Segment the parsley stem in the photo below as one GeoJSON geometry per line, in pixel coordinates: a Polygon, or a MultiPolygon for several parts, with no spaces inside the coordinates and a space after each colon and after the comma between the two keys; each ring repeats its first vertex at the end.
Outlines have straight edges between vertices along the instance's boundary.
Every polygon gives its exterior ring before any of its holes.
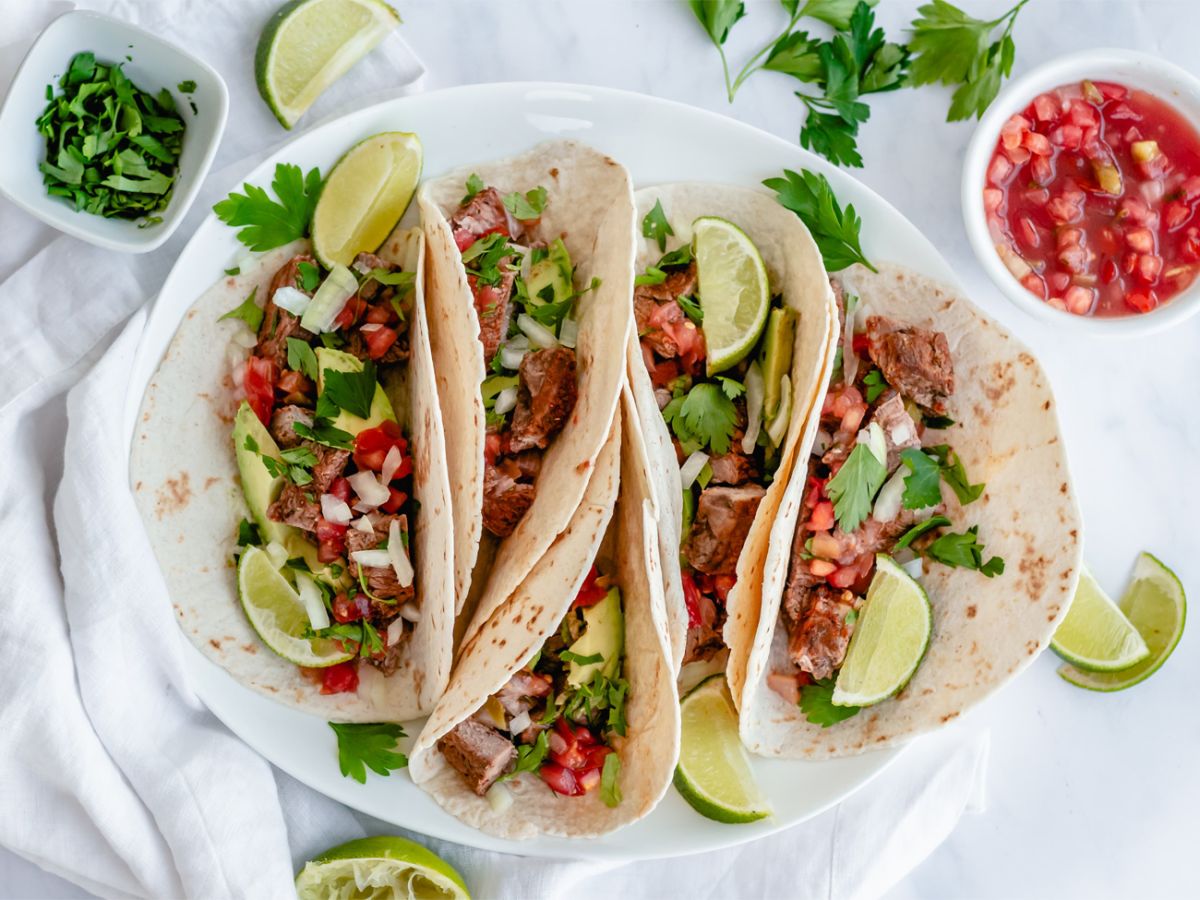
{"type": "Polygon", "coordinates": [[[989,29],[1008,20],[1008,25],[1005,32],[1006,35],[1011,32],[1017,14],[1030,0],[1020,0],[1014,6],[1001,16],[989,24],[989,29]]]}
{"type": "MultiPolygon", "coordinates": [[[[799,7],[783,30],[773,38],[748,60],[732,83],[729,82],[728,70],[726,67],[726,83],[729,103],[733,102],[735,94],[742,84],[755,72],[763,68],[764,64],[761,60],[771,51],[782,38],[789,34],[804,14],[808,4],[806,2],[803,7],[799,7]]],[[[722,50],[722,59],[724,63],[724,54],[722,50]]],[[[1022,4],[1029,0],[1021,0],[1022,4]]]]}

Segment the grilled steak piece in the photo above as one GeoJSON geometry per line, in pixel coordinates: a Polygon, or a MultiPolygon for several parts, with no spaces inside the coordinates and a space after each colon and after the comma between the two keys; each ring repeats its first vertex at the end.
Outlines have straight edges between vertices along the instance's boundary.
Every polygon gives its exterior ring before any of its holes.
{"type": "Polygon", "coordinates": [[[853,628],[846,620],[847,614],[855,608],[855,597],[850,591],[838,590],[822,583],[808,594],[807,608],[803,610],[798,626],[794,627],[789,635],[788,650],[789,659],[802,671],[809,673],[816,680],[827,678],[843,663],[853,628]]]}
{"type": "Polygon", "coordinates": [[[702,661],[710,659],[725,646],[722,635],[725,618],[725,611],[717,606],[710,597],[702,593],[697,593],[697,602],[700,620],[697,625],[690,627],[687,632],[683,663],[702,661]]]}
{"type": "Polygon", "coordinates": [[[902,450],[920,447],[921,443],[916,423],[906,409],[903,399],[896,391],[888,391],[875,408],[869,422],[874,422],[880,425],[885,437],[886,449],[886,467],[889,474],[900,464],[902,450]]]}
{"type": "Polygon", "coordinates": [[[733,573],[743,545],[759,504],[765,495],[765,489],[756,483],[735,487],[709,487],[701,493],[691,531],[684,547],[684,553],[692,568],[706,574],[733,573]]]}
{"type": "Polygon", "coordinates": [[[636,327],[642,343],[664,359],[675,358],[679,353],[679,345],[663,326],[684,322],[687,316],[675,300],[669,299],[660,303],[648,297],[635,296],[634,306],[636,327]]]}
{"type": "Polygon", "coordinates": [[[535,448],[545,449],[554,435],[558,433],[570,416],[577,399],[576,366],[574,352],[565,346],[526,353],[520,364],[517,403],[511,423],[509,449],[514,453],[535,448]]]}
{"type": "Polygon", "coordinates": [[[467,784],[477,795],[484,796],[499,777],[513,770],[518,752],[512,742],[496,730],[470,717],[463,721],[439,740],[437,745],[449,765],[460,773],[467,784]]]}
{"type": "Polygon", "coordinates": [[[318,459],[312,468],[312,482],[304,487],[317,495],[327,492],[335,479],[341,476],[351,457],[351,451],[332,448],[312,442],[304,442],[318,459]]]}
{"type": "Polygon", "coordinates": [[[663,301],[674,300],[681,296],[691,295],[695,292],[697,284],[697,272],[696,265],[693,260],[686,269],[674,269],[667,272],[665,280],[659,284],[638,285],[635,289],[635,303],[638,298],[645,298],[656,301],[663,301]]]}
{"type": "Polygon", "coordinates": [[[946,400],[955,390],[953,365],[946,337],[943,333],[906,325],[884,316],[871,316],[867,319],[866,330],[869,357],[879,367],[888,383],[921,406],[939,413],[946,412],[946,400]]]}
{"type": "Polygon", "coordinates": [[[511,314],[511,296],[516,274],[506,269],[508,258],[500,262],[501,274],[500,281],[495,285],[480,284],[475,275],[468,275],[468,282],[471,289],[480,329],[480,340],[483,346],[485,364],[490,364],[500,346],[506,340],[511,314]]]}
{"type": "MultiPolygon", "coordinates": [[[[353,527],[346,531],[346,549],[349,560],[350,573],[355,579],[359,578],[359,564],[349,555],[356,551],[374,549],[387,540],[390,524],[393,520],[398,520],[401,534],[407,536],[408,532],[407,516],[384,515],[373,523],[374,532],[370,534],[353,527]]],[[[395,600],[399,605],[415,598],[414,585],[400,586],[395,570],[390,564],[386,566],[362,566],[369,592],[382,600],[395,600]]]]}
{"type": "Polygon", "coordinates": [[[520,225],[509,214],[503,203],[500,193],[493,187],[487,187],[475,194],[473,198],[455,212],[450,218],[450,223],[456,243],[461,252],[481,237],[494,233],[503,233],[514,238],[518,237],[521,230],[520,225]]]}
{"type": "Polygon", "coordinates": [[[299,276],[299,264],[303,262],[316,265],[315,259],[308,255],[296,255],[278,270],[270,283],[263,309],[263,317],[258,333],[256,354],[275,363],[279,372],[287,368],[287,337],[296,337],[307,341],[314,336],[300,327],[300,318],[275,305],[273,299],[275,292],[282,287],[292,287],[303,292],[299,276]]]}
{"type": "Polygon", "coordinates": [[[494,695],[503,707],[510,718],[532,709],[538,700],[549,695],[552,690],[552,683],[548,677],[522,669],[513,674],[509,681],[494,695]]]}
{"type": "MultiPolygon", "coordinates": [[[[404,655],[405,644],[412,633],[412,627],[406,624],[398,641],[394,644],[387,645],[382,653],[371,657],[367,661],[378,669],[384,676],[390,676],[397,670],[404,655]]],[[[374,623],[381,636],[386,642],[386,634],[392,619],[384,619],[374,623]]]]}
{"type": "Polygon", "coordinates": [[[272,415],[269,427],[269,432],[281,449],[289,449],[298,446],[302,440],[301,436],[296,433],[293,426],[297,421],[311,428],[313,421],[313,415],[312,411],[297,405],[284,405],[277,408],[272,415]]]}
{"type": "Polygon", "coordinates": [[[517,482],[509,473],[494,465],[486,465],[482,511],[483,525],[494,536],[503,538],[510,535],[534,501],[537,488],[532,484],[517,482]]]}
{"type": "Polygon", "coordinates": [[[315,532],[321,513],[317,492],[311,489],[311,485],[299,486],[289,482],[283,488],[278,497],[268,508],[267,514],[270,519],[284,523],[308,532],[315,532]]]}
{"type": "Polygon", "coordinates": [[[711,456],[708,461],[712,471],[711,483],[715,484],[738,485],[755,478],[758,473],[751,457],[732,451],[726,454],[718,456],[711,456]]]}

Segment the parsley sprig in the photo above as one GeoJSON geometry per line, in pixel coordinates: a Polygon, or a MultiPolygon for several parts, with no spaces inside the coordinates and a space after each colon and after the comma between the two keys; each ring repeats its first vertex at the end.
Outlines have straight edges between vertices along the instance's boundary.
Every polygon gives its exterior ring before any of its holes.
{"type": "Polygon", "coordinates": [[[254,252],[266,251],[306,236],[322,183],[321,173],[315,167],[304,175],[299,166],[281,163],[276,166],[271,188],[278,200],[272,200],[264,189],[248,183],[243,184],[244,193],[234,192],[212,207],[218,218],[230,226],[239,228],[237,238],[254,252]]]}
{"type": "Polygon", "coordinates": [[[834,677],[814,682],[801,688],[800,707],[808,722],[828,728],[857,714],[861,708],[854,706],[834,706],[831,700],[835,684],[834,677]]]}
{"type": "Polygon", "coordinates": [[[785,169],[782,177],[766,179],[762,184],[775,192],[777,201],[800,218],[812,234],[829,272],[840,271],[858,262],[873,271],[878,271],[864,254],[860,242],[862,222],[853,206],[840,207],[826,176],[803,169],[798,173],[785,169]]]}
{"type": "Polygon", "coordinates": [[[401,725],[389,723],[337,723],[329,722],[329,726],[337,736],[339,769],[342,775],[365,784],[367,767],[381,776],[387,776],[393,770],[406,767],[408,763],[407,755],[396,750],[399,739],[406,736],[401,725]]]}
{"type": "Polygon", "coordinates": [[[673,398],[663,410],[663,416],[679,439],[690,452],[708,446],[714,454],[721,455],[728,453],[737,422],[737,411],[733,401],[743,388],[739,383],[731,379],[723,379],[721,384],[711,383],[701,383],[694,386],[684,395],[673,398]]]}

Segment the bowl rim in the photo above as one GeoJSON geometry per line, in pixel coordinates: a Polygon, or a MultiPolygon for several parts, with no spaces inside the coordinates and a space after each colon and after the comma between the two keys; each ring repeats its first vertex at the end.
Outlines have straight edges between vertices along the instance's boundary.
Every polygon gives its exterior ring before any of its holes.
{"type": "MultiPolygon", "coordinates": [[[[999,93],[979,122],[964,154],[961,187],[961,204],[966,234],[978,261],[997,288],[1017,307],[1042,321],[1096,336],[1120,338],[1146,335],[1175,325],[1200,312],[1200,278],[1163,305],[1147,313],[1115,317],[1080,316],[1052,307],[1030,294],[1004,265],[988,233],[982,198],[987,168],[1002,124],[1041,92],[1088,75],[1103,79],[1107,69],[1135,67],[1161,82],[1171,83],[1182,93],[1194,97],[1200,106],[1200,78],[1175,64],[1142,52],[1120,48],[1097,48],[1064,55],[1042,63],[1012,81],[999,93]]],[[[1162,97],[1200,132],[1200,114],[1162,97]]],[[[1129,81],[1128,75],[1121,75],[1122,82],[1129,81]]]]}
{"type": "Polygon", "coordinates": [[[229,101],[227,84],[214,67],[180,45],[121,18],[86,9],[71,9],[51,20],[31,42],[14,72],[8,91],[0,105],[0,121],[20,90],[34,73],[30,65],[40,45],[51,35],[66,28],[90,21],[102,21],[140,41],[156,45],[162,50],[183,58],[210,81],[215,92],[215,112],[210,129],[198,129],[194,132],[202,137],[203,143],[197,150],[194,176],[187,190],[175,194],[163,215],[163,221],[155,229],[139,229],[132,219],[119,236],[101,234],[92,228],[92,219],[67,220],[54,214],[49,204],[54,198],[40,195],[36,203],[11,193],[0,180],[0,194],[18,207],[60,232],[92,244],[120,252],[139,254],[155,250],[168,240],[183,221],[199,193],[214,160],[226,126],[229,101]]]}

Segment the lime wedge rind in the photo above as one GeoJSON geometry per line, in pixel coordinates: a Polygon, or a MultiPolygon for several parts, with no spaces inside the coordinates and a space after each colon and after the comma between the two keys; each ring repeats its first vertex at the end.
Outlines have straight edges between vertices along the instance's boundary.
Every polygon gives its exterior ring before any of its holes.
{"type": "Polygon", "coordinates": [[[761,255],[747,234],[735,224],[719,217],[708,216],[696,219],[692,227],[701,307],[704,315],[703,327],[708,360],[707,371],[710,375],[729,369],[747,356],[755,346],[766,324],[770,308],[769,278],[761,255]]]}
{"type": "Polygon", "coordinates": [[[1151,653],[1143,638],[1117,605],[1105,592],[1085,566],[1081,572],[1079,582],[1070,609],[1051,639],[1051,648],[1067,662],[1084,671],[1122,671],[1147,658],[1151,653]]]}
{"type": "Polygon", "coordinates": [[[356,840],[331,848],[306,864],[296,876],[296,889],[299,900],[323,900],[330,897],[392,898],[396,897],[435,898],[442,900],[470,900],[469,892],[461,876],[450,864],[420,844],[395,836],[376,836],[356,840]]]}
{"type": "Polygon", "coordinates": [[[681,700],[682,736],[680,757],[674,776],[675,787],[682,797],[701,815],[722,823],[737,824],[757,821],[771,814],[771,807],[754,779],[745,750],[739,739],[737,715],[723,675],[717,674],[703,680],[681,700]]]}
{"type": "Polygon", "coordinates": [[[1114,692],[1129,688],[1144,681],[1160,669],[1178,645],[1186,623],[1187,607],[1183,585],[1173,571],[1150,553],[1144,552],[1138,556],[1130,586],[1122,597],[1119,607],[1142,636],[1150,651],[1148,658],[1126,669],[1115,672],[1088,672],[1066,663],[1057,670],[1060,677],[1075,686],[1099,692],[1114,692]]]}
{"type": "Polygon", "coordinates": [[[844,662],[838,674],[831,700],[833,705],[863,707],[877,704],[895,695],[907,685],[919,667],[930,645],[933,625],[932,607],[925,589],[887,555],[878,554],[876,571],[857,621],[844,662]]]}

